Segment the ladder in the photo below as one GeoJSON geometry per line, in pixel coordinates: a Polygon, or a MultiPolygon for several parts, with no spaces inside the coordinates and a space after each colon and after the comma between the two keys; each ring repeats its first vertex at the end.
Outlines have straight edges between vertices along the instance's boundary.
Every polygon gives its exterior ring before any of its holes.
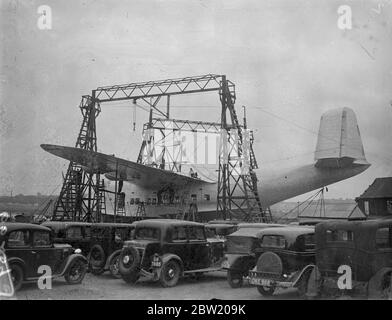
{"type": "MultiPolygon", "coordinates": [[[[249,155],[249,159],[244,159],[244,136],[243,127],[240,126],[234,106],[236,98],[234,84],[226,80],[226,76],[222,76],[221,89],[219,92],[222,105],[221,128],[227,131],[227,147],[222,148],[219,157],[218,186],[218,198],[217,211],[222,213],[223,219],[227,218],[231,219],[236,216],[245,221],[252,221],[258,217],[264,222],[269,222],[263,210],[257,188],[257,176],[253,169],[257,168],[257,164],[252,145],[253,143],[253,133],[250,134],[248,147],[249,155]],[[227,112],[229,112],[231,121],[231,125],[228,124],[227,118],[227,112]],[[245,168],[246,163],[250,164],[245,168]]],[[[224,145],[226,141],[222,141],[224,145]]]]}
{"type": "Polygon", "coordinates": [[[140,217],[144,218],[146,215],[145,209],[144,202],[139,202],[137,209],[136,216],[136,217],[140,217]]]}
{"type": "MultiPolygon", "coordinates": [[[[66,173],[63,180],[62,188],[55,204],[52,216],[52,221],[61,221],[65,220],[78,221],[86,221],[99,220],[101,198],[102,194],[99,189],[99,174],[94,178],[94,174],[90,174],[84,171],[80,165],[70,162],[66,173]],[[86,192],[88,190],[91,192],[86,192]]],[[[94,151],[97,150],[96,140],[95,119],[100,112],[99,105],[96,105],[91,96],[83,96],[79,106],[83,117],[82,123],[75,146],[77,148],[94,151]]]]}

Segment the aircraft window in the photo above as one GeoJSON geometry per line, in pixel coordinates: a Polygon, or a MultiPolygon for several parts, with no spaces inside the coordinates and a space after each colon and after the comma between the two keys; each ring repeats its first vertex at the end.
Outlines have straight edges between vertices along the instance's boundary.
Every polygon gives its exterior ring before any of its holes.
{"type": "Polygon", "coordinates": [[[383,228],[379,228],[376,232],[376,247],[381,249],[392,248],[392,232],[391,228],[385,227],[383,228]]]}
{"type": "Polygon", "coordinates": [[[45,231],[35,231],[33,234],[33,246],[38,247],[45,247],[50,246],[50,233],[45,231]]]}
{"type": "Polygon", "coordinates": [[[266,247],[285,248],[286,244],[285,238],[283,236],[273,235],[266,235],[262,237],[261,245],[266,247]]]}
{"type": "Polygon", "coordinates": [[[8,247],[11,248],[21,247],[25,247],[29,245],[29,231],[25,230],[26,231],[14,231],[9,234],[8,241],[8,247]]]}
{"type": "Polygon", "coordinates": [[[354,235],[352,231],[348,230],[327,230],[326,239],[329,242],[341,241],[345,241],[349,242],[350,241],[354,241],[354,235]]]}
{"type": "Polygon", "coordinates": [[[175,227],[173,230],[172,240],[175,241],[183,241],[187,240],[186,233],[186,227],[175,227]]]}
{"type": "Polygon", "coordinates": [[[152,204],[155,205],[156,205],[157,201],[157,199],[156,198],[152,198],[152,204]]]}
{"type": "Polygon", "coordinates": [[[204,200],[206,201],[210,201],[210,195],[208,194],[204,194],[204,200]]]}

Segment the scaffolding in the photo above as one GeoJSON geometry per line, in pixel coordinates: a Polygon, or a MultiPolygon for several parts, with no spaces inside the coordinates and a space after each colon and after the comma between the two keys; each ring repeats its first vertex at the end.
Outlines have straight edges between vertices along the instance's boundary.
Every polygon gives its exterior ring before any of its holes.
{"type": "MultiPolygon", "coordinates": [[[[102,187],[100,181],[100,175],[85,171],[81,166],[71,161],[63,180],[62,188],[54,206],[52,220],[57,221],[70,220],[75,221],[100,222],[101,207],[102,187]]],[[[92,96],[87,95],[83,96],[79,106],[83,117],[82,123],[75,146],[75,147],[92,151],[97,151],[96,122],[96,118],[101,110],[98,102],[94,99],[94,90],[92,96]]]]}
{"type": "MultiPolygon", "coordinates": [[[[164,128],[169,120],[174,130],[199,130],[220,132],[223,149],[219,154],[219,167],[217,209],[224,219],[232,217],[234,213],[249,221],[256,217],[260,220],[267,221],[261,205],[257,189],[257,177],[253,170],[258,167],[253,151],[253,134],[248,130],[240,125],[234,108],[235,96],[235,85],[227,79],[225,75],[208,74],[200,76],[100,87],[92,91],[91,96],[84,96],[80,105],[83,117],[82,124],[75,147],[97,152],[96,126],[95,121],[101,110],[100,106],[104,103],[128,100],[132,101],[134,106],[138,103],[146,105],[150,110],[150,119],[143,129],[147,134],[143,140],[137,161],[147,165],[155,165],[151,162],[153,137],[149,133],[151,129],[164,128]],[[170,97],[178,95],[209,92],[218,91],[222,108],[220,123],[180,120],[170,120],[170,97]],[[152,118],[152,111],[157,113],[164,118],[152,118]],[[162,105],[163,98],[167,99],[162,105]]],[[[99,172],[88,172],[75,163],[70,162],[53,214],[53,220],[96,221],[100,221],[103,208],[102,198],[104,194],[99,172]]],[[[177,157],[172,157],[171,161],[166,161],[168,154],[163,154],[163,169],[178,172],[182,170],[177,157]]],[[[117,196],[115,206],[117,208],[117,196]]]]}
{"type": "Polygon", "coordinates": [[[221,118],[222,138],[221,148],[219,158],[217,211],[222,213],[222,219],[231,219],[235,217],[241,220],[270,222],[269,216],[263,210],[258,192],[257,185],[258,179],[253,169],[257,169],[257,164],[252,145],[253,139],[253,135],[244,127],[240,126],[234,106],[236,98],[235,87],[233,83],[222,76],[221,87],[219,93],[222,106],[221,118]]]}

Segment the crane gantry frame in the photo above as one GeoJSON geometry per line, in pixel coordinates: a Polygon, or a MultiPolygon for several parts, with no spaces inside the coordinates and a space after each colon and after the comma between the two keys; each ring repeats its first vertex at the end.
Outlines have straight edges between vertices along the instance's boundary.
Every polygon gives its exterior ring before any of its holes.
{"type": "MultiPolygon", "coordinates": [[[[202,128],[207,131],[211,129],[220,129],[223,136],[223,147],[219,155],[218,188],[217,209],[224,219],[233,217],[233,213],[240,212],[242,220],[250,220],[257,216],[263,221],[268,221],[261,206],[257,188],[257,179],[254,169],[258,167],[252,146],[253,138],[239,122],[234,108],[235,98],[235,86],[231,81],[227,80],[225,75],[208,74],[199,76],[99,87],[88,96],[83,96],[80,106],[83,117],[82,124],[75,147],[97,152],[96,118],[101,111],[101,103],[129,100],[146,104],[151,109],[165,118],[154,120],[150,114],[150,121],[146,124],[148,128],[154,128],[166,121],[172,121],[174,126],[191,129],[202,128]],[[221,104],[221,123],[216,123],[170,119],[170,96],[208,92],[218,91],[221,104]],[[166,96],[166,104],[162,107],[158,103],[166,96]],[[250,148],[244,148],[244,143],[248,143],[250,138],[250,148]]],[[[52,220],[72,220],[97,222],[101,220],[101,213],[105,211],[103,198],[104,194],[103,185],[98,172],[86,172],[80,165],[70,162],[67,172],[64,177],[62,189],[54,207],[52,220]]],[[[148,141],[143,141],[138,159],[138,163],[143,163],[143,153],[148,141]]]]}

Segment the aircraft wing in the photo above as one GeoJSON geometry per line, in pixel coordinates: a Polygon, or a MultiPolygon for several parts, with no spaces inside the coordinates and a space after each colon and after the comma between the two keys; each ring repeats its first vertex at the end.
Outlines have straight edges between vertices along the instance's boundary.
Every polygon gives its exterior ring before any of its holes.
{"type": "Polygon", "coordinates": [[[57,156],[81,165],[87,172],[103,174],[108,178],[112,180],[116,180],[116,170],[117,172],[117,179],[126,181],[148,188],[157,188],[166,186],[172,184],[179,186],[191,184],[214,183],[216,181],[209,181],[191,177],[183,174],[148,166],[131,161],[115,157],[114,155],[110,155],[78,148],[54,145],[42,144],[41,147],[46,151],[57,156]]]}

